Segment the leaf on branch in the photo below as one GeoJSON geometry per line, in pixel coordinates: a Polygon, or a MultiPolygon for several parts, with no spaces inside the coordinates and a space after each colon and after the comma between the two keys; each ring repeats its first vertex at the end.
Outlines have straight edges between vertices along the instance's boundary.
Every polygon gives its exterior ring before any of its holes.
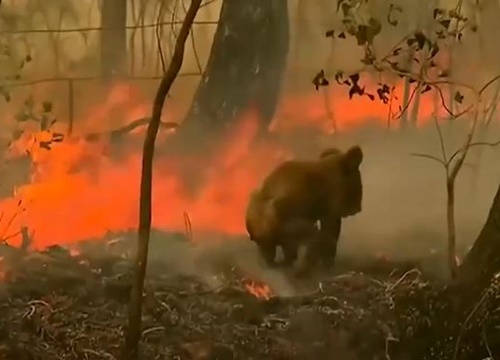
{"type": "Polygon", "coordinates": [[[448,11],[449,16],[452,18],[456,19],[460,19],[461,17],[461,15],[454,9],[452,9],[448,11]]]}
{"type": "Polygon", "coordinates": [[[377,90],[377,94],[380,100],[385,104],[387,104],[389,101],[389,96],[391,92],[391,90],[387,84],[381,84],[381,85],[377,90]]]}
{"type": "Polygon", "coordinates": [[[463,95],[458,91],[456,91],[453,99],[457,102],[457,103],[462,104],[464,99],[464,95],[463,95]]]}
{"type": "Polygon", "coordinates": [[[328,80],[325,77],[324,70],[321,70],[314,78],[312,82],[315,86],[316,90],[319,90],[319,87],[322,86],[328,86],[329,84],[328,80]]]}
{"type": "Polygon", "coordinates": [[[440,20],[439,23],[442,26],[446,29],[448,30],[451,23],[451,19],[442,19],[444,20],[440,20]]]}
{"type": "Polygon", "coordinates": [[[351,5],[347,3],[343,0],[338,0],[338,6],[339,8],[339,3],[344,17],[347,17],[349,14],[350,8],[351,10],[351,5]]]}
{"type": "Polygon", "coordinates": [[[344,32],[342,32],[338,34],[337,38],[344,39],[346,39],[346,36],[344,32]]]}
{"type": "Polygon", "coordinates": [[[375,99],[375,96],[372,94],[368,93],[364,94],[372,101],[376,100],[375,99]]]}
{"type": "Polygon", "coordinates": [[[396,26],[399,24],[398,20],[393,18],[392,16],[396,13],[402,13],[403,11],[401,7],[397,5],[393,4],[390,4],[389,9],[387,16],[387,21],[390,25],[395,26],[396,26]]]}
{"type": "MultiPolygon", "coordinates": [[[[428,60],[433,58],[439,53],[440,49],[438,44],[436,43],[432,43],[430,46],[431,49],[428,60]]],[[[435,63],[433,62],[431,62],[431,66],[435,66],[435,63]]]]}
{"type": "Polygon", "coordinates": [[[365,51],[365,56],[359,61],[362,63],[366,65],[372,65],[375,63],[375,59],[373,55],[368,51],[365,51]]]}
{"type": "Polygon", "coordinates": [[[355,34],[357,41],[357,45],[361,46],[362,45],[366,44],[368,41],[368,33],[369,29],[368,26],[364,25],[359,25],[355,34]]]}
{"type": "Polygon", "coordinates": [[[335,80],[338,84],[342,85],[343,73],[342,71],[337,71],[334,76],[335,80]]]}
{"type": "Polygon", "coordinates": [[[427,41],[427,39],[425,35],[421,32],[416,32],[414,35],[416,43],[417,43],[419,51],[420,49],[421,51],[424,47],[427,41]]]}
{"type": "Polygon", "coordinates": [[[356,32],[354,34],[357,40],[357,44],[360,46],[362,45],[369,44],[369,45],[373,44],[374,39],[381,31],[382,27],[379,21],[374,18],[370,18],[367,25],[358,25],[356,32]]]}
{"type": "Polygon", "coordinates": [[[337,0],[337,6],[336,10],[337,12],[339,11],[342,4],[345,0],[337,0]]]}
{"type": "Polygon", "coordinates": [[[422,91],[421,89],[421,94],[423,94],[431,90],[433,88],[428,84],[427,83],[425,87],[422,91]]]}
{"type": "Polygon", "coordinates": [[[32,61],[32,59],[31,54],[30,56],[29,54],[25,56],[25,62],[26,62],[28,63],[32,61]]]}
{"type": "Polygon", "coordinates": [[[353,84],[350,89],[349,92],[349,99],[352,99],[354,95],[356,95],[363,96],[365,93],[365,87],[360,87],[359,85],[355,84],[353,84]]]}
{"type": "MultiPolygon", "coordinates": [[[[388,63],[391,67],[391,68],[397,72],[402,72],[402,69],[400,68],[398,63],[396,62],[388,61],[388,63]]],[[[401,74],[400,76],[402,76],[401,74]]]]}
{"type": "Polygon", "coordinates": [[[350,79],[354,85],[357,85],[359,81],[360,77],[359,73],[355,73],[355,74],[349,76],[350,79]]]}
{"type": "Polygon", "coordinates": [[[433,18],[436,19],[444,13],[444,10],[439,8],[435,8],[433,11],[433,18]]]}
{"type": "Polygon", "coordinates": [[[444,32],[445,31],[436,31],[436,34],[438,38],[439,39],[441,40],[446,38],[446,36],[444,32]]]}
{"type": "Polygon", "coordinates": [[[325,35],[328,39],[328,37],[334,38],[336,36],[334,35],[335,31],[333,30],[328,30],[325,35]]]}

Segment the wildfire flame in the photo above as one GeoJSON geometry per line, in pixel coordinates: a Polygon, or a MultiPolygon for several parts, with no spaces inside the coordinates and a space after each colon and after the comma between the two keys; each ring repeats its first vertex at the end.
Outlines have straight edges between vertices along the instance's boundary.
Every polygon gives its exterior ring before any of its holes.
{"type": "Polygon", "coordinates": [[[244,281],[244,283],[245,289],[251,294],[259,299],[268,300],[271,298],[272,294],[271,288],[266,284],[264,282],[255,280],[248,279],[244,281]]]}
{"type": "MultiPolygon", "coordinates": [[[[88,141],[78,133],[47,150],[36,146],[36,140],[44,139],[48,134],[32,133],[20,138],[11,148],[21,155],[29,150],[33,166],[31,182],[17,188],[15,196],[0,200],[0,209],[6,214],[15,214],[21,201],[24,208],[9,224],[11,233],[24,226],[34,232],[33,247],[42,248],[56,244],[70,244],[80,240],[104,237],[107,232],[117,232],[137,228],[142,138],[137,136],[137,145],[130,145],[118,161],[109,156],[110,142],[106,138],[96,141],[88,141]]],[[[186,159],[157,154],[155,160],[153,207],[153,226],[161,230],[186,232],[186,214],[189,214],[189,236],[206,232],[233,234],[243,234],[245,205],[250,192],[274,165],[292,155],[289,150],[274,144],[253,145],[253,140],[257,132],[258,120],[251,110],[240,120],[240,125],[221,147],[209,164],[200,162],[200,170],[206,181],[196,196],[184,193],[178,170],[186,159]]],[[[75,119],[78,128],[90,132],[107,131],[118,124],[108,121],[117,108],[126,113],[126,122],[149,116],[150,101],[138,95],[139,91],[127,85],[117,85],[102,104],[92,109],[84,119],[75,119]]],[[[284,131],[303,126],[315,127],[328,131],[333,124],[325,105],[325,99],[321,91],[304,95],[286,96],[272,125],[273,131],[284,131]]],[[[340,131],[374,122],[387,126],[388,106],[364,97],[349,100],[344,89],[332,90],[326,93],[334,111],[336,127],[340,131]]],[[[418,118],[420,125],[434,113],[433,100],[425,93],[421,99],[418,118]]],[[[177,116],[176,109],[169,106],[164,121],[170,121],[177,116]]],[[[260,297],[269,292],[267,287],[250,286],[260,297]]],[[[8,241],[15,246],[21,242],[21,237],[17,236],[8,241]]],[[[395,93],[402,94],[402,87],[397,87],[395,93]]],[[[145,127],[135,131],[142,135],[145,127]]],[[[6,226],[5,219],[0,224],[2,228],[6,226]]]]}

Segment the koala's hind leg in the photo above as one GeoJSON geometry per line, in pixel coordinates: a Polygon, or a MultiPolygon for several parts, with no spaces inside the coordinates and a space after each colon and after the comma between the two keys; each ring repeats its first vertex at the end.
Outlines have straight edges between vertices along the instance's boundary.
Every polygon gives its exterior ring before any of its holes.
{"type": "Polygon", "coordinates": [[[298,275],[306,275],[310,273],[313,269],[317,267],[321,260],[322,244],[322,234],[321,235],[318,231],[310,236],[305,244],[306,249],[304,257],[299,261],[298,270],[298,275]]]}
{"type": "Polygon", "coordinates": [[[336,259],[338,242],[341,230],[342,221],[341,217],[337,216],[332,216],[321,219],[320,224],[320,245],[319,243],[320,250],[321,264],[327,268],[331,268],[334,264],[336,259]]]}
{"type": "Polygon", "coordinates": [[[283,264],[288,267],[293,266],[297,260],[298,256],[298,247],[295,243],[292,243],[288,244],[282,244],[281,247],[283,252],[284,258],[283,264]]]}
{"type": "Polygon", "coordinates": [[[273,243],[257,243],[258,248],[259,252],[260,255],[265,262],[267,266],[274,267],[276,264],[275,260],[276,256],[277,246],[273,243]]]}

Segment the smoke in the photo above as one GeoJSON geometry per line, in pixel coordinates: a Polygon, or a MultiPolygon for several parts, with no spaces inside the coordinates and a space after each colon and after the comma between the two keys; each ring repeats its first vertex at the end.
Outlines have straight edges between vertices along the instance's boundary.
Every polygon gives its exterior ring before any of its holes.
{"type": "MultiPolygon", "coordinates": [[[[437,254],[444,253],[446,246],[446,188],[444,168],[437,162],[411,154],[426,154],[441,158],[441,151],[439,139],[436,129],[431,126],[421,129],[408,129],[404,131],[389,131],[373,128],[364,130],[351,134],[339,135],[337,139],[324,139],[325,143],[331,143],[345,148],[353,144],[360,144],[364,149],[365,157],[362,169],[364,184],[364,197],[363,212],[357,216],[345,220],[340,243],[339,254],[351,254],[364,255],[382,252],[398,258],[432,257],[437,254]]],[[[456,216],[457,242],[463,253],[472,244],[484,223],[493,197],[500,181],[500,149],[486,146],[472,148],[457,179],[456,186],[456,216]]],[[[469,124],[457,121],[448,123],[444,122],[442,126],[446,152],[448,157],[463,145],[469,124]]],[[[488,128],[485,138],[476,140],[495,142],[500,138],[500,129],[496,124],[488,128]]]]}

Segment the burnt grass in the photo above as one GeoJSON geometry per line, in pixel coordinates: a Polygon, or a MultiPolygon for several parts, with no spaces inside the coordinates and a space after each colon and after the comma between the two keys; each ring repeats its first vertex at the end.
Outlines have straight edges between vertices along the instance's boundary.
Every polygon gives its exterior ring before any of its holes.
{"type": "MultiPolygon", "coordinates": [[[[345,260],[339,262],[335,273],[319,274],[307,279],[292,279],[299,292],[292,296],[272,296],[262,299],[255,297],[244,287],[248,282],[236,267],[223,266],[213,270],[219,281],[216,287],[197,277],[174,273],[166,263],[151,263],[144,296],[143,327],[141,350],[143,359],[328,359],[336,360],[373,359],[493,359],[500,354],[500,283],[495,279],[474,307],[458,321],[454,309],[455,299],[463,294],[453,293],[442,283],[425,274],[413,263],[374,259],[358,265],[345,260]]],[[[100,256],[83,251],[76,256],[61,247],[53,247],[41,252],[24,252],[10,248],[2,248],[4,277],[0,290],[0,359],[118,359],[127,321],[127,306],[131,280],[131,262],[127,257],[107,252],[103,244],[100,256]]]]}

